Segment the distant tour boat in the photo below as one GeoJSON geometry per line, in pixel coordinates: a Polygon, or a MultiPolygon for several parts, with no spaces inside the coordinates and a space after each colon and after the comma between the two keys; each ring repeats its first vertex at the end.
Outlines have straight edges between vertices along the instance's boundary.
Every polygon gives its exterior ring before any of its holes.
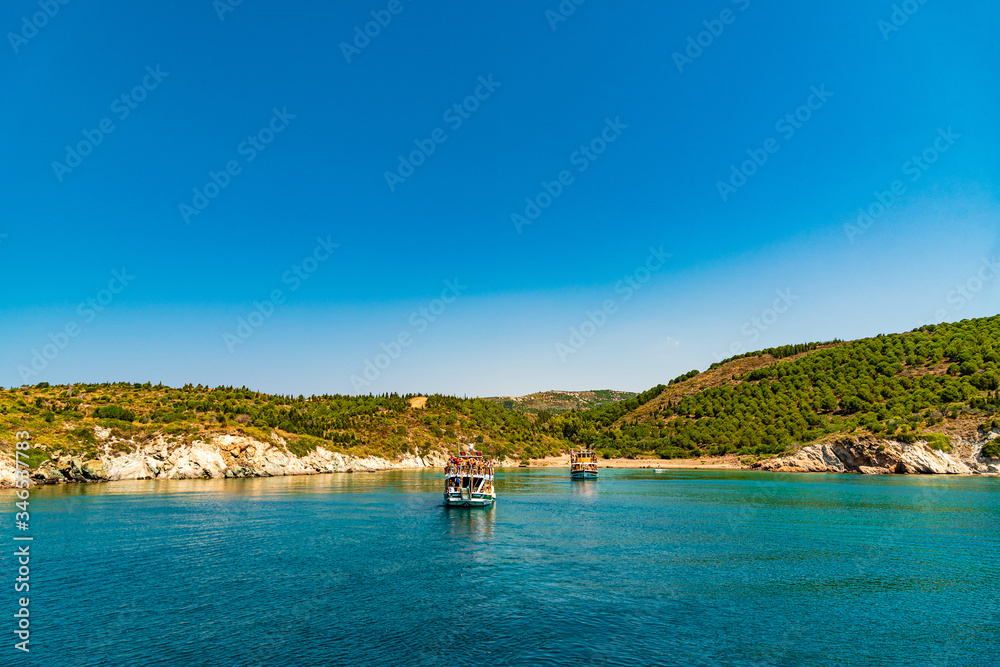
{"type": "Polygon", "coordinates": [[[596,479],[598,476],[597,457],[595,452],[590,450],[571,450],[570,456],[571,476],[574,479],[596,479]]]}
{"type": "Polygon", "coordinates": [[[447,506],[474,507],[485,507],[494,503],[496,496],[494,485],[494,465],[492,460],[484,459],[482,453],[477,451],[462,452],[450,458],[446,471],[444,499],[447,506]]]}

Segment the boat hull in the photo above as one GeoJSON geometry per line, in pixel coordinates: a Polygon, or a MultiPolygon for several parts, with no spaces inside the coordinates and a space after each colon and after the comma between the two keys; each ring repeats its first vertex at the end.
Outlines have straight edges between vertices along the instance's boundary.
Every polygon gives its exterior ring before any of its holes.
{"type": "Polygon", "coordinates": [[[491,505],[495,502],[495,498],[491,495],[479,494],[474,494],[470,497],[462,494],[454,494],[444,493],[445,504],[450,507],[486,507],[491,505]]]}
{"type": "Polygon", "coordinates": [[[583,470],[585,471],[571,471],[571,479],[597,479],[598,475],[598,471],[583,470]]]}

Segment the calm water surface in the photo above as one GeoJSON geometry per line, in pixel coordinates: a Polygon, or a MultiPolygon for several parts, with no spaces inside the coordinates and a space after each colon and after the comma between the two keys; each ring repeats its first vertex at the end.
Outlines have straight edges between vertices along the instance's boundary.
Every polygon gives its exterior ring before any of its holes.
{"type": "MultiPolygon", "coordinates": [[[[442,507],[440,471],[414,471],[263,479],[127,482],[33,490],[32,663],[55,665],[616,665],[1000,665],[1000,478],[819,476],[705,471],[654,473],[650,470],[602,470],[600,481],[570,481],[563,470],[515,469],[498,474],[498,505],[486,511],[442,507]]],[[[0,568],[5,578],[14,571],[11,548],[3,547],[0,568]]],[[[9,635],[0,664],[17,663],[14,653],[9,635]]],[[[5,491],[0,497],[8,508],[14,499],[5,491]]]]}

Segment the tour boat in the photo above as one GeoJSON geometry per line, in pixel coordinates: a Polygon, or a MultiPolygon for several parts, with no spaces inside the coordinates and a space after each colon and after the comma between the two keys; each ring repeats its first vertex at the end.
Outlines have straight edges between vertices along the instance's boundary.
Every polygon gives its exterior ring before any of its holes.
{"type": "Polygon", "coordinates": [[[571,471],[571,479],[596,479],[598,476],[597,457],[595,452],[590,450],[571,450],[570,459],[571,471]]]}
{"type": "Polygon", "coordinates": [[[447,506],[472,507],[485,507],[494,503],[496,496],[494,485],[494,464],[492,460],[485,459],[480,451],[467,451],[451,457],[446,469],[444,500],[447,506]]]}

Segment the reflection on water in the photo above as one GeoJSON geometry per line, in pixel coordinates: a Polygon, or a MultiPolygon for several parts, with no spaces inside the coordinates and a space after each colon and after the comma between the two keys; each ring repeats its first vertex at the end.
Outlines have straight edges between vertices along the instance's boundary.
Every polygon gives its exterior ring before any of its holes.
{"type": "Polygon", "coordinates": [[[442,504],[441,510],[448,534],[460,538],[469,538],[476,539],[492,537],[496,520],[496,511],[495,505],[487,507],[450,507],[442,504]]]}
{"type": "Polygon", "coordinates": [[[578,496],[588,497],[597,495],[599,487],[599,480],[593,479],[571,479],[570,483],[573,495],[578,496]]]}

